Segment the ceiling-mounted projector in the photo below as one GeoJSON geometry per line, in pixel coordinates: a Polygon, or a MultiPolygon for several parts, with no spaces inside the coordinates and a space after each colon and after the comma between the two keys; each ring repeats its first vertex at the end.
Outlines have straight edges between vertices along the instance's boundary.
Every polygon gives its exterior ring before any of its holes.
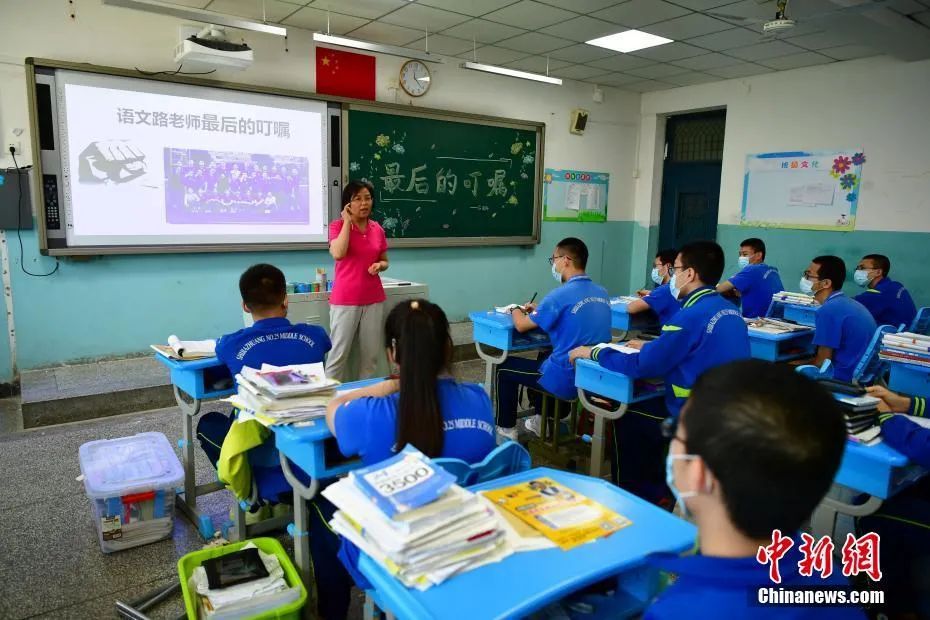
{"type": "Polygon", "coordinates": [[[182,39],[178,44],[175,51],[175,62],[182,65],[187,69],[226,69],[243,70],[249,67],[253,61],[253,50],[244,42],[240,44],[227,42],[225,29],[210,24],[198,32],[182,39]]]}

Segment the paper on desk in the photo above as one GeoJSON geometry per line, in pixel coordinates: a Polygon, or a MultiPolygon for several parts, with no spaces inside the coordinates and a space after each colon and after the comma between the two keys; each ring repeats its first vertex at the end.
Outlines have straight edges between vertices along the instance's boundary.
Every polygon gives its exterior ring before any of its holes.
{"type": "Polygon", "coordinates": [[[618,296],[620,297],[610,298],[610,305],[617,305],[621,304],[626,305],[630,303],[639,299],[639,296],[618,296]]]}
{"type": "Polygon", "coordinates": [[[489,500],[483,494],[477,494],[480,501],[487,507],[494,510],[498,517],[508,545],[516,552],[532,551],[558,547],[555,543],[547,538],[541,533],[489,500]]]}
{"type": "Polygon", "coordinates": [[[510,314],[514,309],[518,309],[523,307],[521,305],[512,303],[505,306],[495,307],[495,312],[502,314],[510,314]]]}
{"type": "Polygon", "coordinates": [[[175,335],[170,335],[167,340],[169,346],[180,356],[204,355],[209,356],[215,355],[216,340],[182,341],[175,335]]]}
{"type": "Polygon", "coordinates": [[[632,354],[638,354],[641,350],[634,348],[618,343],[600,343],[593,348],[598,350],[607,348],[618,351],[623,353],[632,354]]]}

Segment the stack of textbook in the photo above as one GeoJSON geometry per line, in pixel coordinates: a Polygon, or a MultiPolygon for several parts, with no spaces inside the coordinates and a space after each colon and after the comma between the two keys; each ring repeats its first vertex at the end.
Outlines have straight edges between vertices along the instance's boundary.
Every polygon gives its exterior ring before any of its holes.
{"type": "Polygon", "coordinates": [[[773,301],[796,305],[813,306],[819,305],[812,296],[801,293],[786,291],[781,291],[773,295],[773,301]]]}
{"type": "Polygon", "coordinates": [[[455,478],[411,446],[407,446],[401,453],[376,465],[355,471],[322,492],[339,509],[330,523],[333,529],[348,540],[408,587],[425,590],[455,575],[504,558],[512,552],[497,514],[476,496],[455,484],[455,478]]]}
{"type": "Polygon", "coordinates": [[[276,367],[266,364],[259,370],[244,366],[236,377],[238,392],[227,400],[241,411],[239,420],[253,418],[267,426],[298,423],[324,416],[326,406],[334,395],[334,389],[340,382],[326,377],[322,363],[276,367]]]}
{"type": "Polygon", "coordinates": [[[880,351],[880,358],[884,360],[900,362],[926,367],[930,367],[930,336],[926,335],[908,332],[885,334],[882,341],[882,347],[880,351]]]}

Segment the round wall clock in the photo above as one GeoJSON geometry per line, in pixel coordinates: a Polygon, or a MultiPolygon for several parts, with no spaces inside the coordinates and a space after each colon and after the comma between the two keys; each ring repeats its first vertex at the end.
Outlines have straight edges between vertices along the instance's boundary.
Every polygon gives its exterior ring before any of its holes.
{"type": "Polygon", "coordinates": [[[400,85],[407,94],[414,97],[419,97],[424,95],[429,89],[431,81],[430,73],[425,63],[417,60],[410,60],[405,62],[400,71],[400,85]]]}

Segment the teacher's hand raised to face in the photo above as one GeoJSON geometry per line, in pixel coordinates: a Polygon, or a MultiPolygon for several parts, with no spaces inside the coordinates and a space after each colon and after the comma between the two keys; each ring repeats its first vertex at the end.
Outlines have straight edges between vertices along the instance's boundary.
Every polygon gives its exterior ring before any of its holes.
{"type": "Polygon", "coordinates": [[[332,348],[327,359],[327,375],[342,381],[373,376],[376,369],[377,357],[383,354],[384,348],[382,341],[382,319],[385,296],[379,275],[389,267],[385,232],[379,224],[370,217],[374,209],[373,188],[367,181],[351,181],[344,187],[342,199],[343,207],[339,218],[329,225],[330,252],[336,262],[333,289],[330,299],[330,315],[332,348]],[[347,368],[348,354],[355,340],[359,340],[359,370],[347,368]]]}

